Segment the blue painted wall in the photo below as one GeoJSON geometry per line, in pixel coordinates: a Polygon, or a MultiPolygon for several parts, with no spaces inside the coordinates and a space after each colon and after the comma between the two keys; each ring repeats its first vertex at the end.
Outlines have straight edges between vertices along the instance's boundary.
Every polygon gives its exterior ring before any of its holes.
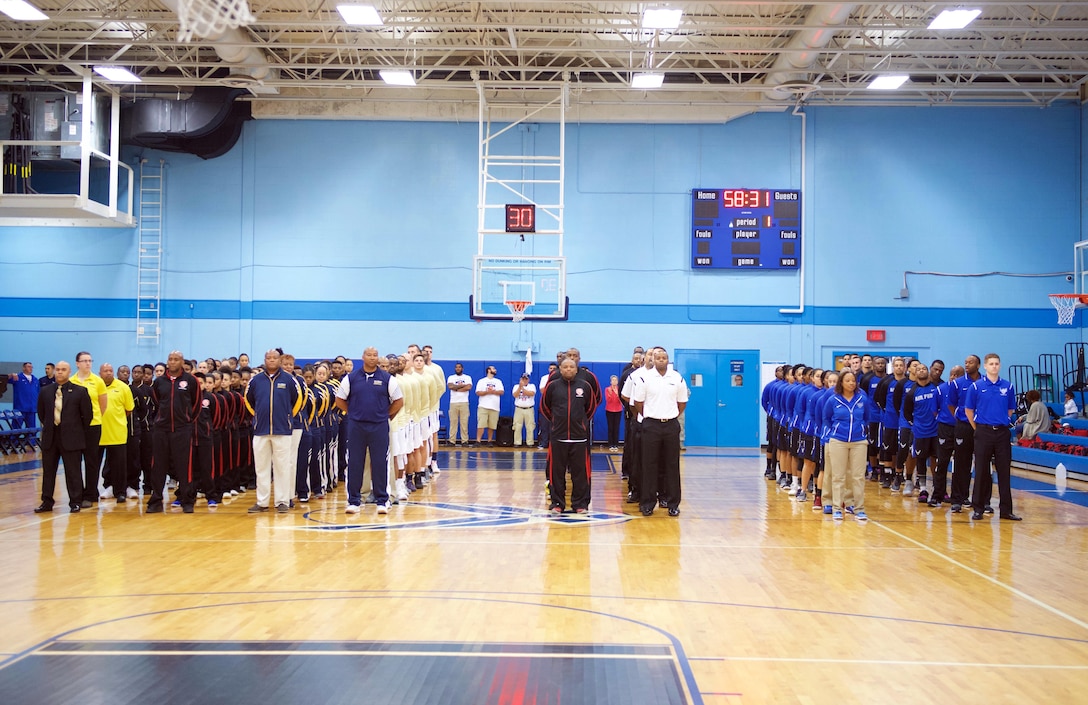
{"type": "MultiPolygon", "coordinates": [[[[520,359],[511,349],[519,340],[539,344],[543,359],[573,343],[587,360],[625,360],[634,344],[662,344],[672,348],[760,348],[763,358],[830,364],[831,351],[863,347],[865,328],[886,328],[888,349],[913,349],[954,361],[971,352],[1000,351],[1008,364],[1028,362],[1081,336],[1081,327],[1058,328],[1045,294],[1073,289],[1061,275],[1039,278],[908,275],[909,299],[897,300],[906,271],[964,274],[993,272],[1052,273],[1070,270],[1072,242],[1088,237],[1085,158],[1088,122],[1080,105],[1044,109],[894,108],[821,108],[808,110],[807,129],[790,113],[754,114],[722,125],[568,125],[566,211],[569,322],[470,322],[471,260],[476,248],[477,130],[476,124],[291,121],[251,121],[234,150],[215,160],[149,152],[142,156],[167,159],[164,339],[157,348],[137,347],[134,334],[135,230],[0,228],[0,359],[55,360],[86,347],[102,362],[161,360],[174,347],[192,356],[222,356],[280,345],[301,357],[360,353],[365,345],[402,351],[408,341],[433,344],[439,358],[520,359]],[[689,266],[690,189],[725,186],[804,188],[805,312],[779,313],[797,306],[801,292],[797,273],[691,272],[689,266]]],[[[545,144],[556,128],[543,124],[536,135],[511,133],[511,143],[545,144]]]]}

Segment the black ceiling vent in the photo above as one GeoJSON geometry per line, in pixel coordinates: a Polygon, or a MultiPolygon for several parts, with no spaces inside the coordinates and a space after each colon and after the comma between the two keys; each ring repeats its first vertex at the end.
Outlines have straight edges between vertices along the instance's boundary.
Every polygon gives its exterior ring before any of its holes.
{"type": "Polygon", "coordinates": [[[218,157],[229,151],[240,137],[243,123],[251,118],[251,104],[247,101],[235,101],[238,97],[247,94],[246,89],[215,86],[202,86],[195,88],[188,100],[146,99],[137,101],[122,112],[121,142],[126,145],[134,145],[167,151],[191,153],[205,159],[218,157]]]}

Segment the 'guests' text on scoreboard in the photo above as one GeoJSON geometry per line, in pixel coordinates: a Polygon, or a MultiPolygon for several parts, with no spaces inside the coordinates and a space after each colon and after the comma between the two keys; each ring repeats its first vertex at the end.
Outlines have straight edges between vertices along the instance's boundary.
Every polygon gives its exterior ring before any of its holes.
{"type": "Polygon", "coordinates": [[[801,195],[799,190],[769,189],[693,189],[692,194],[692,269],[798,269],[800,261],[801,241],[801,195]]]}

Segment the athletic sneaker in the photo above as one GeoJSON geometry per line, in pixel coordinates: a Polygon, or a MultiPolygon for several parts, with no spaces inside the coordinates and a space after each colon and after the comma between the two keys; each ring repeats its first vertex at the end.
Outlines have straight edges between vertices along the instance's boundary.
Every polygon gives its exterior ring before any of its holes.
{"type": "Polygon", "coordinates": [[[910,480],[906,480],[903,486],[903,491],[902,489],[904,495],[912,495],[914,491],[914,483],[910,480]]]}
{"type": "Polygon", "coordinates": [[[854,513],[854,507],[853,505],[849,505],[845,507],[845,513],[853,515],[854,513]]]}
{"type": "Polygon", "coordinates": [[[232,489],[229,493],[231,497],[235,497],[239,496],[239,492],[236,490],[232,489]]]}
{"type": "Polygon", "coordinates": [[[868,520],[867,515],[864,510],[858,510],[855,514],[856,520],[860,522],[864,522],[868,520]]]}
{"type": "Polygon", "coordinates": [[[900,479],[898,475],[896,475],[890,486],[891,492],[900,492],[902,488],[902,484],[900,479]]]}
{"type": "Polygon", "coordinates": [[[396,481],[396,499],[399,501],[408,501],[408,492],[404,478],[398,478],[396,481]]]}
{"type": "Polygon", "coordinates": [[[136,490],[132,488],[128,488],[126,491],[126,499],[139,499],[140,495],[136,490]]]}
{"type": "Polygon", "coordinates": [[[833,506],[830,504],[827,504],[823,505],[823,513],[826,515],[831,515],[833,512],[833,506]]]}
{"type": "Polygon", "coordinates": [[[431,466],[431,470],[432,469],[434,474],[440,474],[442,471],[437,462],[438,461],[434,461],[431,466]]]}
{"type": "Polygon", "coordinates": [[[881,488],[888,489],[892,487],[892,475],[888,473],[885,473],[881,481],[881,488]]]}
{"type": "Polygon", "coordinates": [[[795,500],[798,502],[807,502],[807,495],[805,490],[799,488],[795,495],[795,500]]]}
{"type": "Polygon", "coordinates": [[[358,514],[361,510],[360,505],[356,504],[348,504],[345,509],[345,513],[352,514],[358,514]]]}
{"type": "Polygon", "coordinates": [[[269,511],[269,507],[263,507],[257,504],[252,505],[247,511],[249,513],[261,513],[269,511]]]}
{"type": "Polygon", "coordinates": [[[843,520],[843,513],[841,509],[835,508],[832,513],[832,517],[834,521],[839,521],[843,520]]]}
{"type": "Polygon", "coordinates": [[[923,489],[918,496],[918,503],[923,504],[927,503],[929,498],[928,492],[923,489]]]}
{"type": "Polygon", "coordinates": [[[934,496],[928,501],[928,506],[936,508],[942,506],[942,501],[938,497],[934,496]]]}
{"type": "Polygon", "coordinates": [[[173,508],[181,507],[182,505],[180,500],[175,500],[169,505],[173,508]]]}
{"type": "Polygon", "coordinates": [[[790,486],[788,492],[787,491],[788,496],[793,496],[797,495],[800,490],[800,485],[799,481],[794,481],[790,486]]]}
{"type": "Polygon", "coordinates": [[[100,492],[100,499],[103,500],[114,499],[114,494],[112,488],[107,488],[100,492]]]}
{"type": "Polygon", "coordinates": [[[821,510],[823,506],[822,502],[822,498],[820,495],[816,495],[814,499],[813,506],[813,511],[821,510]]]}
{"type": "Polygon", "coordinates": [[[390,506],[390,503],[387,501],[377,505],[377,514],[382,515],[388,514],[390,506]]]}
{"type": "Polygon", "coordinates": [[[410,492],[414,492],[418,488],[416,488],[411,474],[405,475],[405,483],[406,489],[410,492]]]}
{"type": "Polygon", "coordinates": [[[207,503],[208,508],[215,508],[220,504],[213,499],[209,499],[207,503]]]}
{"type": "Polygon", "coordinates": [[[276,509],[277,513],[287,513],[289,510],[289,505],[285,503],[280,503],[276,505],[276,509]]]}

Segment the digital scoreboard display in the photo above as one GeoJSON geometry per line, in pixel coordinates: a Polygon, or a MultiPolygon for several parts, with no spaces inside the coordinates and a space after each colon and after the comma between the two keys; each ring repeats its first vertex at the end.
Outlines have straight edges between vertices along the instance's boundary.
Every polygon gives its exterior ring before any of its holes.
{"type": "Polygon", "coordinates": [[[752,269],[795,270],[799,268],[801,247],[801,194],[799,190],[730,188],[726,189],[693,189],[692,194],[692,269],[752,269]]]}

